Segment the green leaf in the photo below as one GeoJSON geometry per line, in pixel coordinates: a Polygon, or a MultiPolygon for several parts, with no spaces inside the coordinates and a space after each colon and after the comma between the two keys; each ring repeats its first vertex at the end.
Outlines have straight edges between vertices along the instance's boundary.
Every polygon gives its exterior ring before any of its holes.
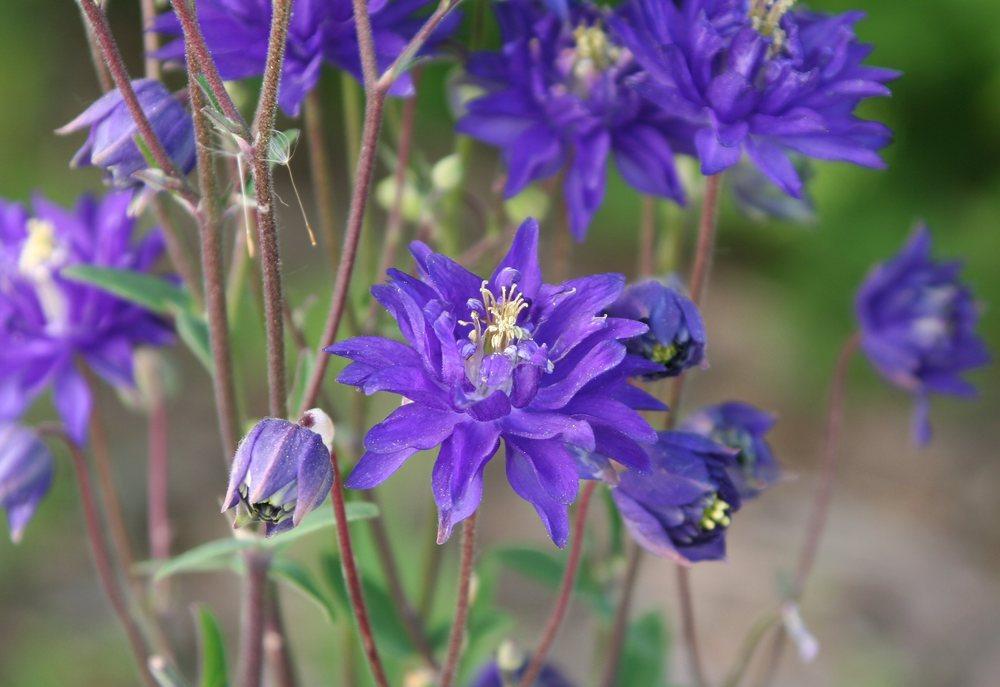
{"type": "Polygon", "coordinates": [[[336,616],[336,607],[334,603],[318,584],[312,574],[306,568],[295,561],[282,557],[273,559],[270,569],[271,577],[287,584],[316,605],[327,620],[333,623],[336,616]]]}
{"type": "Polygon", "coordinates": [[[175,322],[178,334],[183,341],[211,375],[214,371],[214,359],[211,351],[208,327],[204,319],[188,310],[181,310],[175,313],[175,322]]]}
{"type": "MultiPolygon", "coordinates": [[[[321,507],[308,514],[295,528],[260,541],[260,545],[265,548],[274,549],[286,545],[314,532],[333,526],[335,522],[331,507],[321,507]]],[[[351,502],[344,505],[348,522],[352,522],[376,517],[379,512],[377,505],[367,502],[351,502]]]]}
{"type": "Polygon", "coordinates": [[[617,685],[639,685],[651,687],[660,687],[665,684],[667,666],[666,657],[669,652],[669,634],[661,614],[653,612],[645,615],[630,624],[626,638],[622,658],[619,664],[617,685]]]}
{"type": "Polygon", "coordinates": [[[233,556],[238,552],[256,546],[256,542],[252,539],[225,538],[215,540],[202,544],[168,560],[159,567],[153,576],[153,582],[181,573],[204,572],[223,570],[236,570],[237,559],[233,556]]]}
{"type": "Polygon", "coordinates": [[[229,682],[224,639],[218,621],[206,605],[197,605],[194,610],[199,628],[200,660],[200,674],[199,687],[228,687],[229,682]]]}
{"type": "Polygon", "coordinates": [[[171,315],[179,311],[189,311],[192,307],[191,299],[188,293],[181,288],[162,278],[135,271],[79,264],[64,268],[60,273],[64,277],[75,281],[95,286],[114,295],[162,315],[171,315]]]}
{"type": "MultiPolygon", "coordinates": [[[[274,550],[289,544],[309,534],[334,525],[334,519],[330,508],[322,508],[307,515],[298,526],[293,529],[269,538],[253,537],[217,539],[197,546],[163,563],[154,571],[153,582],[179,573],[202,572],[225,570],[237,571],[241,569],[241,562],[235,554],[246,549],[255,548],[274,550]]],[[[378,513],[378,507],[365,501],[346,504],[346,514],[348,522],[375,517],[378,513]]]]}

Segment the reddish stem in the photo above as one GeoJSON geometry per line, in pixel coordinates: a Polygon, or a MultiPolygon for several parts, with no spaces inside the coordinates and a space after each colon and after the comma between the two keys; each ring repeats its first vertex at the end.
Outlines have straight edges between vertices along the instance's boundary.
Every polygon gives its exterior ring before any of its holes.
{"type": "Polygon", "coordinates": [[[378,687],[388,687],[388,682],[375,641],[355,559],[346,512],[340,466],[336,450],[332,449],[330,454],[334,480],[331,489],[331,495],[342,568],[350,600],[358,626],[364,651],[374,679],[378,687]]]}
{"type": "Polygon", "coordinates": [[[531,687],[543,668],[545,661],[567,612],[582,554],[585,524],[591,498],[597,485],[597,481],[589,481],[584,487],[574,521],[571,546],[564,571],[557,600],[534,654],[520,681],[520,687],[531,687]]]}
{"type": "Polygon", "coordinates": [[[470,606],[471,584],[474,560],[476,523],[478,512],[474,512],[463,524],[459,581],[457,602],[445,660],[440,679],[440,687],[451,687],[455,679],[463,643],[470,606]]]}

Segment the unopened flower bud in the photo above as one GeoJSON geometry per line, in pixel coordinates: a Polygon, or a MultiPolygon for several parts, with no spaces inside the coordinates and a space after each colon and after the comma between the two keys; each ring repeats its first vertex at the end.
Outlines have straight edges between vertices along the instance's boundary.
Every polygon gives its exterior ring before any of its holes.
{"type": "MultiPolygon", "coordinates": [[[[290,529],[301,522],[303,517],[323,502],[333,483],[333,478],[329,447],[333,439],[333,423],[322,410],[314,409],[304,414],[299,424],[276,418],[266,418],[257,423],[240,443],[235,455],[227,493],[224,501],[223,512],[242,504],[250,521],[264,522],[266,536],[290,529]]],[[[242,524],[242,518],[237,518],[237,525],[242,524]]]]}

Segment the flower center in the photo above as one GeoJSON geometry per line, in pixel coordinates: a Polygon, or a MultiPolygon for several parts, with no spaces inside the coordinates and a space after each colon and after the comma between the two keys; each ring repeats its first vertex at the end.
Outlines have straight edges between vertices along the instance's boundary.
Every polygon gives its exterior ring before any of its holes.
{"type": "Polygon", "coordinates": [[[666,345],[657,343],[653,347],[650,355],[651,361],[667,366],[675,358],[678,352],[678,348],[674,344],[666,345]]]}
{"type": "Polygon", "coordinates": [[[525,301],[522,293],[518,293],[517,284],[512,284],[508,287],[502,287],[500,297],[496,297],[488,287],[488,283],[484,280],[480,290],[483,306],[483,315],[476,310],[470,312],[471,322],[459,322],[475,327],[469,334],[469,340],[478,345],[481,341],[486,354],[501,352],[513,343],[530,337],[530,333],[516,323],[520,315],[530,305],[525,301]]]}
{"type": "Polygon", "coordinates": [[[717,493],[712,495],[712,501],[704,508],[699,524],[700,528],[706,531],[711,531],[715,530],[717,526],[726,527],[730,524],[731,520],[729,514],[731,507],[728,503],[720,498],[717,493]]]}
{"type": "Polygon", "coordinates": [[[794,5],[796,0],[752,0],[749,16],[754,29],[763,36],[772,38],[772,44],[769,54],[773,56],[781,52],[787,37],[785,32],[780,26],[780,21],[794,5]]]}
{"type": "Polygon", "coordinates": [[[28,220],[26,228],[28,234],[21,251],[18,262],[19,271],[26,276],[34,277],[41,271],[47,272],[59,254],[59,245],[56,239],[54,225],[47,221],[33,218],[28,220]]]}
{"type": "Polygon", "coordinates": [[[573,37],[575,42],[573,72],[575,77],[584,78],[591,75],[595,72],[603,71],[617,63],[621,55],[621,49],[609,40],[608,36],[601,26],[597,25],[588,26],[581,24],[573,30],[573,37]]]}

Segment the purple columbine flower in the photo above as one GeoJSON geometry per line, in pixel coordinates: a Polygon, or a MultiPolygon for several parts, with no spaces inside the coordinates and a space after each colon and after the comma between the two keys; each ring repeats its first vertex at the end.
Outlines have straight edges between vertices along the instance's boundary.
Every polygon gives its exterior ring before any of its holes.
{"type": "Polygon", "coordinates": [[[717,174],[737,164],[745,154],[786,193],[799,198],[803,185],[788,154],[792,151],[816,158],[849,162],[879,169],[885,165],[876,152],[891,142],[891,132],[881,124],[857,118],[852,112],[863,99],[891,94],[885,83],[898,77],[898,72],[862,65],[872,47],[857,41],[853,27],[864,15],[860,12],[830,15],[792,9],[792,0],[630,0],[614,26],[622,44],[629,48],[646,72],[636,81],[642,94],[694,128],[693,144],[705,175],[717,174]]]}
{"type": "Polygon", "coordinates": [[[753,499],[767,487],[776,482],[780,476],[780,467],[765,437],[776,422],[776,417],[749,404],[741,402],[727,402],[705,407],[685,419],[681,426],[682,430],[698,434],[737,451],[736,464],[731,472],[732,479],[742,499],[753,499]]]}
{"type": "Polygon", "coordinates": [[[90,390],[78,367],[82,362],[111,385],[124,388],[133,386],[133,351],[139,345],[165,345],[172,341],[171,329],[165,321],[146,310],[102,291],[64,278],[60,270],[71,265],[82,264],[147,272],[163,254],[163,239],[157,229],[136,240],[134,234],[136,222],[127,212],[133,194],[119,191],[99,200],[85,194],[73,210],[66,210],[41,198],[34,199],[32,216],[22,205],[0,201],[0,351],[0,420],[16,420],[39,394],[51,387],[55,406],[73,440],[85,444],[92,400],[90,390]]]}
{"type": "Polygon", "coordinates": [[[961,377],[965,371],[986,364],[990,358],[985,345],[975,332],[980,312],[971,292],[959,279],[961,262],[935,262],[931,256],[931,237],[927,227],[920,225],[897,256],[875,267],[860,288],[856,300],[856,310],[861,329],[861,346],[874,367],[887,379],[915,396],[914,435],[918,444],[926,444],[930,440],[929,397],[933,392],[971,398],[976,393],[975,388],[961,377]]]}
{"type": "MultiPolygon", "coordinates": [[[[291,116],[297,116],[306,95],[316,87],[323,62],[327,61],[361,79],[361,68],[351,0],[295,0],[290,21],[279,96],[281,109],[291,116]]],[[[272,0],[198,0],[198,17],[206,42],[224,80],[238,80],[262,75],[265,65],[272,13],[272,0]]],[[[372,0],[368,5],[379,69],[385,69],[401,54],[405,46],[421,26],[429,0],[372,0]]],[[[455,29],[459,18],[456,12],[442,22],[420,54],[429,53],[455,29]]],[[[181,24],[174,14],[168,13],[158,18],[155,29],[167,35],[182,36],[181,24]]],[[[184,60],[183,38],[167,45],[156,54],[163,59],[184,60]]],[[[392,94],[406,96],[413,93],[412,81],[404,74],[392,87],[392,94]]]]}
{"type": "Polygon", "coordinates": [[[593,275],[553,285],[543,283],[538,258],[538,224],[530,218],[521,226],[509,251],[488,279],[483,279],[417,241],[410,247],[419,267],[419,279],[392,269],[388,283],[372,287],[373,296],[394,316],[406,343],[375,337],[358,337],[333,345],[327,352],[353,360],[338,379],[369,394],[384,391],[404,396],[404,404],[366,434],[365,452],[347,481],[348,487],[366,489],[382,483],[416,452],[440,447],[431,482],[439,511],[439,541],[446,541],[454,525],[472,515],[481,501],[484,469],[503,441],[506,447],[507,478],[516,492],[534,506],[556,544],[562,547],[568,538],[568,508],[578,491],[577,467],[567,445],[612,456],[625,466],[646,468],[649,461],[641,445],[655,441],[655,433],[634,407],[664,407],[626,380],[632,370],[649,371],[647,362],[630,360],[621,341],[645,333],[647,326],[634,320],[600,316],[622,291],[624,278],[615,274],[593,275]]]}
{"type": "Polygon", "coordinates": [[[0,423],[0,507],[6,511],[11,540],[16,544],[20,541],[27,524],[33,516],[40,502],[51,488],[54,472],[53,457],[46,446],[33,431],[13,423],[0,423]]]}
{"type": "Polygon", "coordinates": [[[690,367],[703,364],[706,344],[704,325],[699,312],[694,303],[677,289],[653,279],[630,285],[607,310],[608,315],[638,320],[650,326],[647,332],[625,342],[629,352],[650,362],[652,371],[642,375],[644,379],[650,380],[677,376],[690,367]]]}
{"type": "Polygon", "coordinates": [[[616,43],[606,30],[609,13],[593,4],[571,1],[565,20],[533,0],[510,0],[493,4],[501,25],[503,45],[499,52],[474,54],[467,65],[470,76],[486,92],[468,103],[466,115],[457,124],[459,131],[501,149],[507,169],[505,196],[514,196],[532,182],[564,172],[563,189],[573,234],[582,241],[593,216],[604,198],[607,157],[613,154],[621,174],[629,184],[641,192],[682,200],[683,192],[674,165],[672,142],[678,128],[665,112],[642,98],[629,83],[638,70],[630,52],[616,43]]]}
{"type": "MultiPolygon", "coordinates": [[[[89,128],[87,140],[72,159],[71,165],[78,167],[96,166],[105,170],[112,185],[121,189],[141,183],[132,176],[150,165],[137,145],[137,127],[119,91],[115,89],[103,95],[72,121],[57,130],[57,134],[67,134],[89,128]]],[[[143,110],[167,153],[180,171],[185,174],[193,168],[196,155],[192,120],[184,105],[166,89],[160,81],[152,79],[138,79],[132,83],[143,110]]]]}
{"type": "Polygon", "coordinates": [[[323,410],[314,409],[306,412],[298,425],[283,419],[266,418],[258,422],[242,440],[235,454],[222,513],[242,504],[242,510],[236,518],[236,527],[254,521],[264,523],[266,537],[287,530],[299,524],[304,517],[324,501],[334,483],[330,453],[333,439],[333,423],[323,410]]]}
{"type": "Polygon", "coordinates": [[[706,560],[716,560],[725,558],[725,535],[730,523],[731,514],[741,507],[741,498],[730,474],[736,466],[736,452],[702,436],[688,432],[668,431],[659,433],[657,443],[649,449],[653,470],[647,474],[628,472],[621,475],[619,485],[612,490],[613,497],[629,531],[639,544],[652,553],[685,564],[706,560]]]}

